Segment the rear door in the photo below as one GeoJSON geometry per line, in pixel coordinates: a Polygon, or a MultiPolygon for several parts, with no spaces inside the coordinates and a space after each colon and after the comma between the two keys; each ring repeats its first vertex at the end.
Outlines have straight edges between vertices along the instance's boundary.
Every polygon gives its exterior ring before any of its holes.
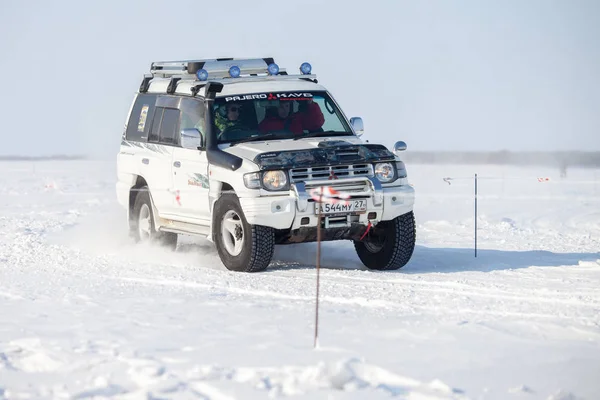
{"type": "Polygon", "coordinates": [[[147,170],[146,180],[149,185],[154,204],[161,216],[172,214],[176,212],[179,199],[176,193],[172,191],[173,181],[173,173],[172,160],[174,151],[179,142],[180,111],[177,107],[179,99],[171,97],[161,96],[157,101],[147,145],[146,157],[141,161],[147,170]]]}

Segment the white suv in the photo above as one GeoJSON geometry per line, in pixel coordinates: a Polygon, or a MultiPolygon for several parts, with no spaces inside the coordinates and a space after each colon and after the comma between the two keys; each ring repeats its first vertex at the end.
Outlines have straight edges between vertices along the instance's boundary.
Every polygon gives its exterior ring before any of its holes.
{"type": "Polygon", "coordinates": [[[316,241],[319,221],[322,240],[352,240],[359,258],[369,269],[388,270],[403,267],[412,256],[415,244],[414,190],[408,183],[405,166],[397,155],[407,147],[403,142],[397,142],[392,152],[382,145],[365,143],[358,137],[364,132],[361,118],[347,119],[329,92],[319,84],[308,63],[301,64],[299,75],[289,75],[269,58],[253,59],[218,59],[151,63],[151,73],[145,76],[129,112],[118,156],[117,198],[127,211],[131,235],[138,241],[155,241],[175,249],[178,234],[202,235],[214,242],[223,263],[230,270],[251,272],[264,270],[271,261],[275,245],[316,241]],[[351,197],[346,203],[318,203],[310,193],[327,185],[351,197]]]}

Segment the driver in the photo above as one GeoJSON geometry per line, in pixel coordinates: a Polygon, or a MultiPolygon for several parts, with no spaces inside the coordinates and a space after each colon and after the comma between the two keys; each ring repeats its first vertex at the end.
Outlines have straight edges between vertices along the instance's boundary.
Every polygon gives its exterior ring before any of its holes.
{"type": "Polygon", "coordinates": [[[261,122],[258,127],[261,133],[266,133],[270,131],[287,130],[292,132],[297,135],[303,134],[304,130],[312,131],[320,129],[324,122],[324,116],[318,104],[310,100],[303,100],[306,104],[305,110],[292,113],[292,107],[293,101],[280,100],[275,112],[272,108],[267,111],[267,115],[261,122]]]}
{"type": "Polygon", "coordinates": [[[241,104],[237,102],[228,103],[219,109],[215,114],[215,124],[219,131],[219,134],[223,132],[228,129],[243,129],[243,125],[240,120],[241,108],[241,104]]]}

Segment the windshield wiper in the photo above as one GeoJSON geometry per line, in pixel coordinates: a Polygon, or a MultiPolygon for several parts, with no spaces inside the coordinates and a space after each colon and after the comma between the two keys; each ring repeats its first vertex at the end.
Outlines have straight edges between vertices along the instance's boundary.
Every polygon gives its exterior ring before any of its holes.
{"type": "Polygon", "coordinates": [[[302,136],[295,137],[294,140],[298,140],[300,139],[313,137],[324,136],[352,136],[352,133],[348,132],[335,131],[331,130],[330,131],[318,132],[314,132],[302,135],[302,136]]]}
{"type": "Polygon", "coordinates": [[[254,136],[252,136],[233,142],[230,143],[230,147],[234,146],[237,144],[255,141],[261,141],[266,139],[279,138],[286,138],[286,137],[272,133],[269,133],[260,135],[254,136]]]}

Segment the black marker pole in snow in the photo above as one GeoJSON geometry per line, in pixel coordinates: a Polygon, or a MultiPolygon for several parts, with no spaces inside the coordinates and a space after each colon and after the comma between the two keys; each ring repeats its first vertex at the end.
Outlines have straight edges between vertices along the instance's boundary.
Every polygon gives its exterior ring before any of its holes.
{"type": "Polygon", "coordinates": [[[320,274],[320,256],[321,234],[321,208],[323,193],[323,189],[322,185],[320,189],[319,202],[315,206],[319,207],[318,212],[317,235],[317,256],[316,265],[317,273],[316,286],[315,319],[314,344],[314,348],[318,348],[318,333],[319,311],[319,292],[320,280],[319,282],[320,274]]]}
{"type": "Polygon", "coordinates": [[[474,225],[475,229],[474,235],[475,247],[475,259],[477,256],[477,191],[477,174],[475,174],[474,184],[475,192],[475,199],[474,197],[475,203],[474,201],[475,209],[475,221],[474,225]]]}

